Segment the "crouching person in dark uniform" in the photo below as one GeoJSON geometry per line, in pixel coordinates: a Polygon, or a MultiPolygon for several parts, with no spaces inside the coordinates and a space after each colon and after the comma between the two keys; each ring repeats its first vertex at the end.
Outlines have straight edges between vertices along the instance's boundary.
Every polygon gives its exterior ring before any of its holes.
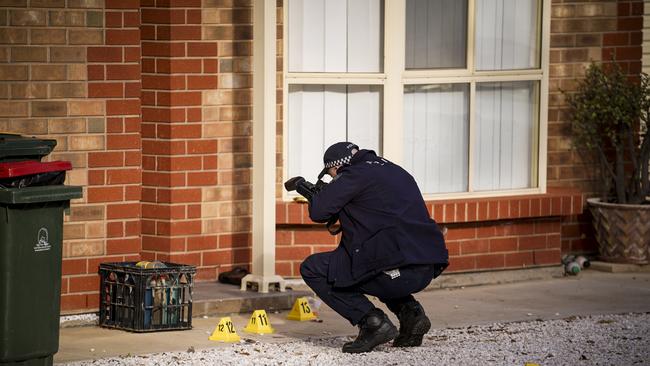
{"type": "Polygon", "coordinates": [[[398,347],[421,346],[423,336],[430,329],[431,324],[422,307],[412,295],[422,290],[448,266],[448,254],[441,231],[429,214],[414,178],[402,168],[368,150],[359,150],[358,146],[348,142],[340,142],[329,147],[324,155],[325,167],[319,176],[319,181],[326,172],[333,180],[309,198],[309,217],[316,222],[333,222],[338,218],[342,232],[342,240],[335,251],[310,255],[302,264],[300,270],[305,281],[325,303],[360,329],[358,338],[343,345],[343,352],[352,353],[368,352],[378,345],[394,340],[392,345],[398,347]],[[399,332],[383,311],[372,304],[365,295],[375,296],[397,315],[400,323],[399,332]]]}

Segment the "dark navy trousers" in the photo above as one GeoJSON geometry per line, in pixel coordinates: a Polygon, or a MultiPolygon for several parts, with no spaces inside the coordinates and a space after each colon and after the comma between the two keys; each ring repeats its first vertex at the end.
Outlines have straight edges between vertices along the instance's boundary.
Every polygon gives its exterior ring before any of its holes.
{"type": "Polygon", "coordinates": [[[391,312],[398,314],[403,304],[416,301],[412,294],[422,290],[445,269],[446,265],[412,265],[400,268],[400,276],[393,279],[387,274],[382,272],[376,276],[359,284],[344,288],[334,287],[332,283],[327,281],[329,263],[332,252],[325,252],[308,256],[300,267],[301,274],[305,282],[320,298],[324,302],[353,325],[357,325],[364,316],[375,307],[365,295],[375,296],[388,307],[391,312]]]}

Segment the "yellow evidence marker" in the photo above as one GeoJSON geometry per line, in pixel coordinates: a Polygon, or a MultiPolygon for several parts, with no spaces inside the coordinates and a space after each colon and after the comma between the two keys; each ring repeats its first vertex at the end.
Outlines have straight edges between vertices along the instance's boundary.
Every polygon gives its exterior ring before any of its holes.
{"type": "Polygon", "coordinates": [[[310,308],[308,300],[306,297],[299,297],[295,302],[292,309],[286,318],[290,320],[303,321],[308,321],[317,318],[312,309],[310,308]]]}
{"type": "Polygon", "coordinates": [[[222,317],[217,326],[208,340],[216,341],[225,342],[239,342],[240,338],[235,329],[230,317],[222,317]]]}
{"type": "Polygon", "coordinates": [[[248,324],[243,330],[249,333],[262,334],[269,334],[274,333],[274,329],[270,325],[269,319],[265,311],[266,310],[255,310],[252,315],[248,324]]]}

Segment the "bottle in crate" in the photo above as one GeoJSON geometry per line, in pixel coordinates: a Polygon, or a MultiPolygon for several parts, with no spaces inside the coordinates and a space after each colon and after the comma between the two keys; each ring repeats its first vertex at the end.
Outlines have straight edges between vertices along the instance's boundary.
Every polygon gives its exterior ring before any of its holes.
{"type": "Polygon", "coordinates": [[[148,277],[145,282],[145,291],[144,310],[145,308],[144,315],[144,324],[146,328],[150,327],[152,324],[152,319],[153,319],[152,315],[154,307],[154,297],[153,292],[156,286],[156,280],[152,277],[148,277]]]}
{"type": "Polygon", "coordinates": [[[179,320],[179,299],[180,291],[178,277],[172,277],[170,280],[170,287],[168,290],[168,297],[169,301],[168,301],[170,317],[170,323],[173,324],[177,323],[179,320]]]}
{"type": "Polygon", "coordinates": [[[166,325],[166,282],[163,276],[159,276],[156,280],[156,285],[154,293],[154,310],[153,312],[154,316],[153,325],[166,325]]]}

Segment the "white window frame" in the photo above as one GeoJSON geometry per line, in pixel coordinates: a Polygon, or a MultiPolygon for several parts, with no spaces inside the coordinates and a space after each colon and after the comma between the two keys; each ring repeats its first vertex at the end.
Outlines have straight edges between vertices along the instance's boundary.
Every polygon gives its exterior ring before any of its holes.
{"type": "MultiPolygon", "coordinates": [[[[383,156],[399,165],[403,164],[403,118],[404,86],[416,84],[440,84],[461,83],[470,84],[469,119],[470,129],[468,179],[468,192],[430,194],[423,194],[424,199],[429,201],[455,199],[525,195],[546,193],[547,163],[548,92],[549,78],[551,0],[538,0],[538,9],[541,13],[541,21],[538,27],[538,36],[540,67],[534,69],[495,71],[474,71],[474,50],[475,12],[477,0],[468,0],[467,60],[465,69],[405,70],[406,24],[406,0],[384,0],[384,61],[383,72],[375,73],[320,73],[288,72],[288,0],[283,3],[283,98],[282,109],[283,131],[283,181],[287,180],[288,164],[288,117],[289,84],[306,84],[383,85],[383,101],[382,142],[383,156]],[[475,134],[475,116],[476,84],[482,82],[512,82],[515,81],[538,81],[538,112],[533,134],[531,181],[537,186],[532,188],[511,190],[481,191],[472,191],[473,159],[473,148],[472,138],[475,134]]],[[[283,200],[290,200],[294,197],[283,190],[283,200]]]]}

